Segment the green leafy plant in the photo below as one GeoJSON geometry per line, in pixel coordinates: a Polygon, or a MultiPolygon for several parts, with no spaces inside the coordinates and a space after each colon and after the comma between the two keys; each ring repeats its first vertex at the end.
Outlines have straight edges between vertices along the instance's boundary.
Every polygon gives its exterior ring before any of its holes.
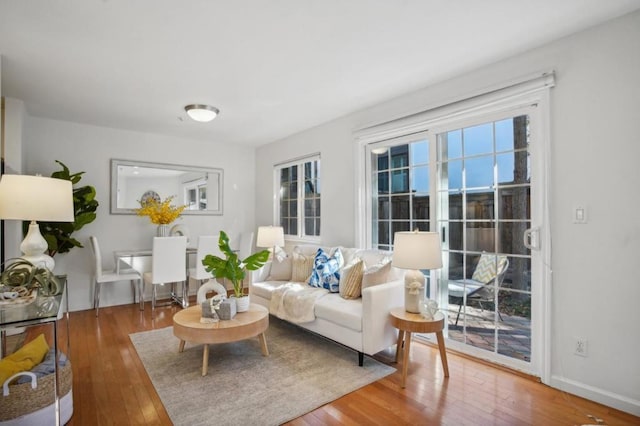
{"type": "Polygon", "coordinates": [[[256,270],[262,267],[267,261],[269,257],[269,250],[263,250],[253,254],[242,260],[239,259],[238,254],[231,249],[229,245],[229,238],[225,232],[221,230],[219,238],[219,247],[221,251],[225,256],[224,259],[211,254],[207,255],[203,258],[202,263],[206,271],[212,273],[215,278],[224,278],[232,281],[235,297],[243,297],[244,278],[245,280],[247,270],[256,270]]]}
{"type": "Polygon", "coordinates": [[[28,290],[38,288],[40,293],[45,296],[51,296],[59,294],[62,288],[61,284],[57,277],[48,268],[34,265],[29,261],[19,258],[14,258],[7,261],[11,262],[0,275],[0,286],[16,289],[22,286],[28,290]]]}
{"type": "MultiPolygon", "coordinates": [[[[96,199],[96,191],[94,187],[89,185],[76,187],[85,171],[71,174],[69,168],[61,162],[57,160],[56,161],[63,169],[52,173],[51,177],[71,181],[74,186],[73,191],[74,215],[75,220],[71,223],[57,222],[39,222],[40,230],[48,245],[48,254],[53,257],[57,253],[67,253],[74,247],[84,247],[77,239],[72,237],[73,233],[79,230],[96,219],[96,213],[99,203],[96,199]]],[[[23,222],[23,230],[26,234],[28,226],[28,222],[23,222]]]]}

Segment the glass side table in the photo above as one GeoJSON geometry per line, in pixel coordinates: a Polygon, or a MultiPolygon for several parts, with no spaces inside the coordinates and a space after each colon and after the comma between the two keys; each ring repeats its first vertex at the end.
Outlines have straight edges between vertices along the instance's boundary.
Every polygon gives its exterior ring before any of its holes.
{"type": "Polygon", "coordinates": [[[55,377],[53,389],[54,393],[55,424],[59,426],[62,422],[62,413],[60,401],[62,397],[61,390],[59,359],[60,320],[65,318],[66,336],[66,348],[62,348],[68,359],[69,355],[69,326],[67,276],[58,276],[62,286],[62,291],[57,296],[46,296],[38,295],[35,301],[27,305],[9,306],[0,306],[0,342],[3,358],[7,353],[7,332],[19,328],[36,326],[51,327],[53,347],[55,356],[54,368],[55,372],[55,377]]]}

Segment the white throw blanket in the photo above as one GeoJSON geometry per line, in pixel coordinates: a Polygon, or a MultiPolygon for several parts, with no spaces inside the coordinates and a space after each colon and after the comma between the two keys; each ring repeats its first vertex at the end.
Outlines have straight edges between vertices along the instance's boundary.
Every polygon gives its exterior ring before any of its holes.
{"type": "Polygon", "coordinates": [[[270,313],[284,320],[294,323],[303,323],[315,320],[314,306],[317,299],[322,296],[328,293],[327,289],[311,287],[309,285],[296,283],[287,283],[275,289],[272,294],[269,307],[270,313]]]}

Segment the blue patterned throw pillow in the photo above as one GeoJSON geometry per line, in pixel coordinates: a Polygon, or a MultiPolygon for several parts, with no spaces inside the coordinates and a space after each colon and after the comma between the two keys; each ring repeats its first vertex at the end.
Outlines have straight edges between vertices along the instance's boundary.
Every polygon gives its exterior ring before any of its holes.
{"type": "Polygon", "coordinates": [[[344,262],[342,254],[339,248],[335,250],[335,251],[331,257],[321,248],[317,252],[314,261],[313,271],[309,280],[309,284],[314,287],[324,288],[332,292],[339,292],[340,270],[344,262]]]}

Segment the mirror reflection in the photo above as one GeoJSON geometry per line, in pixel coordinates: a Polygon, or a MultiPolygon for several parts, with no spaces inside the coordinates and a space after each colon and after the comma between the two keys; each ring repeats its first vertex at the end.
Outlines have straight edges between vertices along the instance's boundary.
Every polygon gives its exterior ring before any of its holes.
{"type": "Polygon", "coordinates": [[[111,214],[135,214],[133,210],[140,207],[140,203],[151,199],[164,200],[168,197],[174,196],[173,204],[183,204],[188,206],[182,214],[206,214],[213,215],[222,214],[222,189],[223,169],[211,168],[111,159],[111,214]]]}

